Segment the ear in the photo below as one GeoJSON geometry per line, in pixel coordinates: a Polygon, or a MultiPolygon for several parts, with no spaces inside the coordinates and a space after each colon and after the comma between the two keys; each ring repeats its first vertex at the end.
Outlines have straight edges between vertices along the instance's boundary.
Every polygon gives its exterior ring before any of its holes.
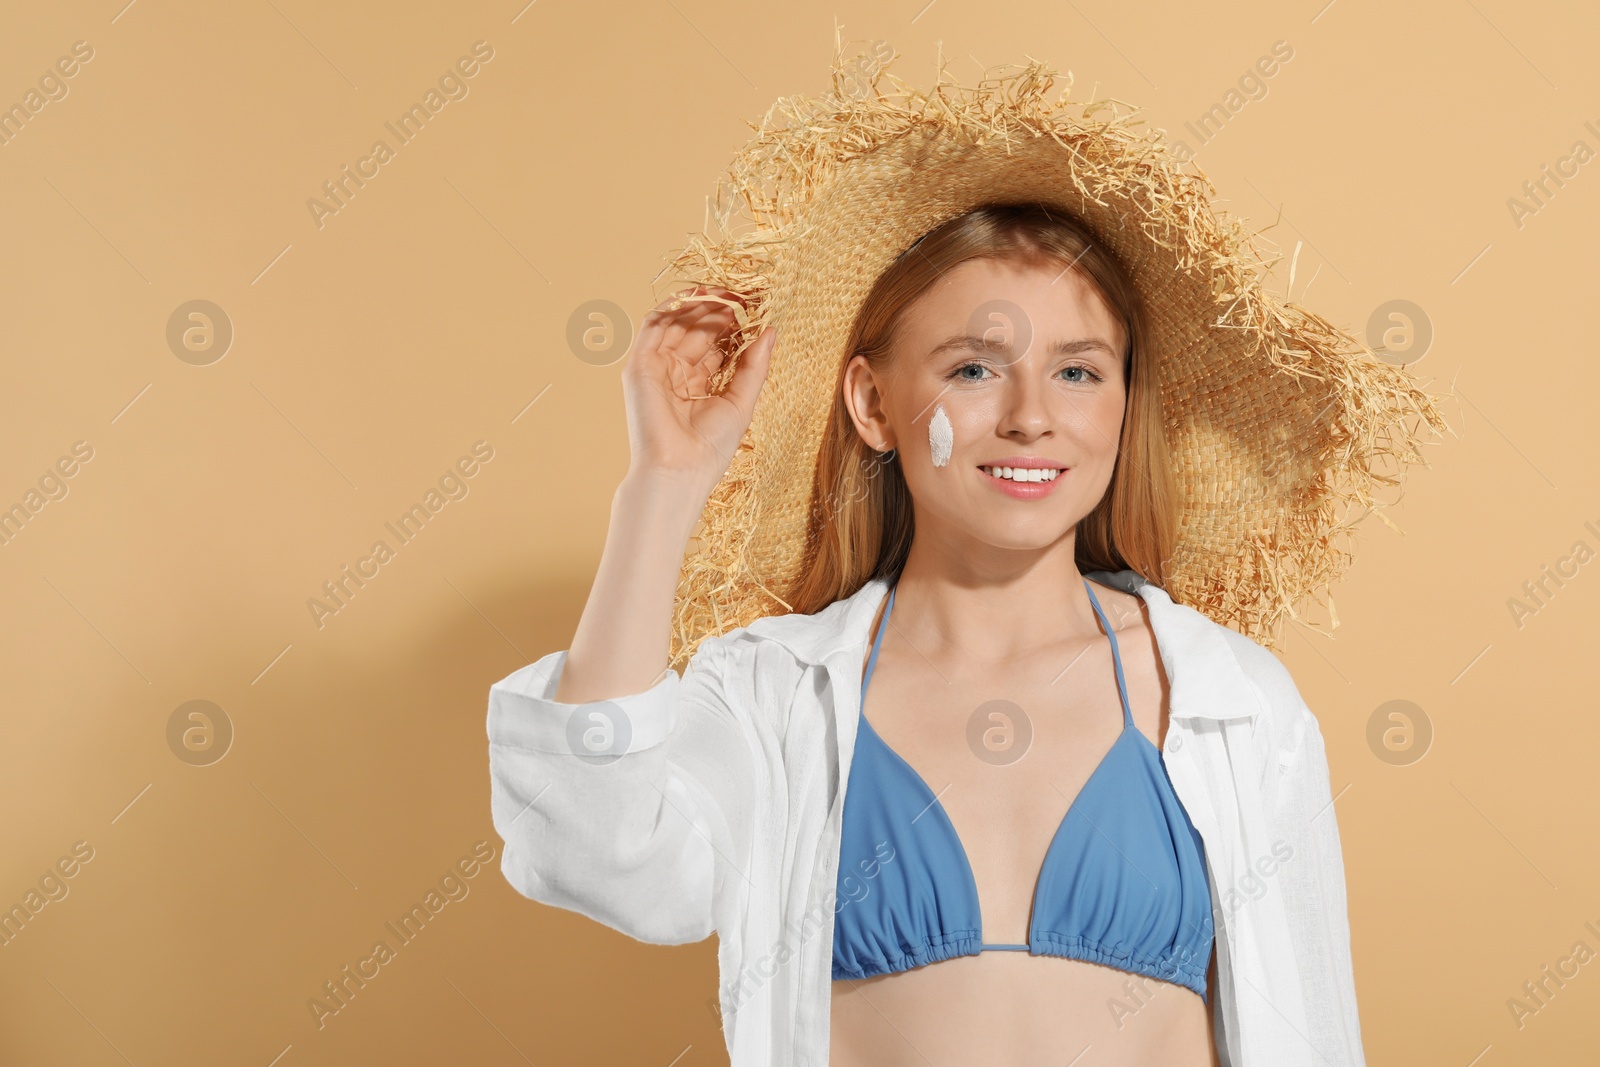
{"type": "Polygon", "coordinates": [[[856,355],[849,360],[843,376],[842,397],[851,419],[862,439],[871,448],[884,453],[897,446],[884,411],[883,396],[879,381],[864,356],[856,355]]]}

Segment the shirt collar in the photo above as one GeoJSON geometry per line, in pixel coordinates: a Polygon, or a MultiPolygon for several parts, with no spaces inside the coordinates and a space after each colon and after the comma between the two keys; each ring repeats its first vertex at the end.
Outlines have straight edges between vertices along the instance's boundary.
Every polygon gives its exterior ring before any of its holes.
{"type": "MultiPolygon", "coordinates": [[[[1260,704],[1220,624],[1192,608],[1174,602],[1166,591],[1130,569],[1088,572],[1087,578],[1144,598],[1169,682],[1169,714],[1174,718],[1230,719],[1255,717],[1260,704]]],[[[748,634],[780,643],[802,662],[819,666],[841,656],[841,670],[859,675],[870,637],[869,629],[889,588],[887,580],[877,578],[867,581],[858,591],[812,615],[796,614],[763,617],[748,626],[748,634]]]]}

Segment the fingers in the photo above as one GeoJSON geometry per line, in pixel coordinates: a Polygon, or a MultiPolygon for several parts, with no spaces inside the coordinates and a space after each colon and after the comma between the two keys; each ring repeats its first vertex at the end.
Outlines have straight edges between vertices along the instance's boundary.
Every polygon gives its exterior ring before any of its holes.
{"type": "Polygon", "coordinates": [[[651,347],[675,347],[682,339],[687,327],[713,315],[730,315],[734,313],[724,305],[714,301],[693,301],[689,299],[668,298],[645,315],[645,320],[638,330],[638,339],[643,342],[640,351],[647,344],[651,347]]]}
{"type": "MultiPolygon", "coordinates": [[[[677,319],[662,318],[654,312],[646,320],[635,340],[624,374],[635,374],[667,384],[681,377],[706,354],[698,350],[689,358],[685,358],[684,336],[698,320],[717,317],[716,311],[696,308],[665,313],[677,319]],[[683,317],[693,320],[685,324],[683,317]]],[[[720,325],[714,332],[722,332],[720,325]]]]}
{"type": "Polygon", "coordinates": [[[776,337],[776,328],[768,324],[754,343],[745,351],[726,388],[721,395],[735,405],[747,424],[752,417],[757,396],[767,376],[776,337]]]}
{"type": "Polygon", "coordinates": [[[710,378],[724,362],[729,353],[736,324],[729,315],[712,311],[683,324],[681,328],[668,330],[662,343],[661,363],[668,371],[679,393],[687,398],[704,394],[710,378]]]}
{"type": "Polygon", "coordinates": [[[723,339],[735,330],[737,321],[733,305],[745,306],[746,298],[733,290],[715,286],[695,286],[673,294],[645,316],[633,349],[636,358],[629,361],[636,371],[670,384],[675,393],[697,394],[703,391],[707,380],[722,364],[729,353],[723,339]]]}
{"type": "Polygon", "coordinates": [[[671,346],[681,338],[683,326],[717,314],[732,316],[732,309],[721,300],[703,298],[714,296],[742,302],[742,297],[732,291],[718,287],[695,286],[673,293],[645,315],[637,338],[651,347],[671,346]]]}
{"type": "MultiPolygon", "coordinates": [[[[718,322],[717,330],[725,329],[735,319],[732,304],[743,304],[743,297],[731,290],[713,286],[696,286],[680,291],[667,299],[647,316],[647,322],[653,318],[662,328],[657,344],[675,352],[681,345],[684,335],[690,330],[711,322],[718,322]]],[[[691,357],[700,358],[705,352],[693,352],[691,357]]]]}

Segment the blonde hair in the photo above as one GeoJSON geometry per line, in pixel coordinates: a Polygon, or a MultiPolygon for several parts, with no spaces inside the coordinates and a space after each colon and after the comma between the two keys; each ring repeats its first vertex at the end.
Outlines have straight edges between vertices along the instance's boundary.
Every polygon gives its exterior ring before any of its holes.
{"type": "Polygon", "coordinates": [[[983,258],[1040,264],[1055,262],[1082,273],[1123,324],[1129,343],[1122,366],[1128,393],[1115,467],[1107,492],[1077,527],[1075,559],[1080,572],[1129,569],[1165,589],[1166,565],[1176,542],[1177,506],[1157,378],[1157,353],[1150,351],[1142,301],[1121,264],[1065,211],[1041,204],[990,203],[953,218],[923,236],[881,273],[858,311],[849,336],[815,470],[802,564],[786,599],[797,613],[810,614],[854,593],[872,578],[898,579],[914,538],[912,500],[898,463],[875,452],[859,436],[843,401],[843,371],[853,356],[860,353],[880,379],[888,374],[897,330],[906,309],[944,272],[964,261],[983,258]]]}

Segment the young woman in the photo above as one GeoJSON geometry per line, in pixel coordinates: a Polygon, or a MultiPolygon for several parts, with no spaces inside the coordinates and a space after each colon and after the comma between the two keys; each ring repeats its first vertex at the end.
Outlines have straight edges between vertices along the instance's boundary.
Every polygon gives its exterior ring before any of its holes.
{"type": "Polygon", "coordinates": [[[754,209],[774,228],[727,242],[723,274],[771,254],[760,300],[715,284],[681,291],[645,316],[622,376],[633,462],[615,493],[604,555],[570,649],[546,655],[492,686],[488,722],[493,813],[507,878],[524,896],[582,913],[649,943],[682,943],[718,934],[723,1030],[733,1064],[1094,1064],[1257,1067],[1363,1064],[1337,822],[1319,725],[1271,651],[1168,593],[1203,589],[1206,608],[1230,619],[1322,570],[1320,462],[1359,470],[1371,429],[1397,416],[1340,392],[1381,378],[1395,402],[1431,411],[1396,367],[1351,356],[1323,321],[1269,302],[1172,169],[1167,203],[1149,193],[1162,156],[1104,126],[1054,125],[1055,141],[978,148],[947,119],[962,114],[982,131],[1004,114],[1047,115],[1034,77],[961,105],[871,108],[831,97],[758,144],[732,172],[790,175],[754,209]],[[1247,550],[1283,566],[1245,565],[1229,523],[1253,530],[1260,514],[1303,517],[1247,550]],[[721,617],[700,629],[684,674],[671,668],[688,607],[721,617]],[[1069,194],[1088,168],[1106,179],[1094,195],[1069,194]],[[732,589],[776,609],[742,616],[732,589]],[[1281,351],[1300,355],[1303,381],[1281,370],[1281,351]],[[1027,191],[1061,188],[1048,204],[1027,191]]]}
{"type": "MultiPolygon", "coordinates": [[[[893,455],[900,482],[888,551],[873,569],[892,586],[877,628],[845,805],[842,871],[882,861],[864,896],[837,913],[832,1008],[834,1063],[909,1065],[936,1051],[952,1062],[1051,1063],[1089,1050],[1083,1061],[1205,1067],[1216,1062],[1204,996],[1214,986],[1212,914],[1202,845],[1166,777],[1159,752],[1168,728],[1167,679],[1141,597],[1083,578],[1083,572],[1121,569],[1105,547],[1124,544],[1127,562],[1154,568],[1173,528],[1168,467],[1161,452],[1155,378],[1135,292],[1113,260],[1067,219],[1036,207],[985,208],[961,216],[926,237],[869,294],[823,457],[848,450],[852,440],[893,455]],[[1009,308],[1012,318],[983,336],[968,329],[975,310],[1009,308]],[[926,425],[943,413],[950,427],[948,457],[933,457],[926,425]],[[1114,475],[1127,518],[1119,524],[1110,506],[1114,475]],[[978,749],[967,736],[974,714],[990,745],[978,749]]],[[[843,553],[823,553],[798,593],[804,603],[835,581],[843,553]]]]}
{"type": "MultiPolygon", "coordinates": [[[[1148,350],[1138,346],[1139,303],[1113,261],[1066,218],[1041,208],[993,207],[968,213],[921,240],[864,303],[823,455],[882,452],[882,495],[835,503],[827,542],[797,594],[802,603],[865,562],[875,580],[839,605],[872,613],[872,644],[854,665],[865,693],[836,846],[838,872],[833,937],[830,1062],[837,1064],[1030,1063],[1217,1064],[1213,904],[1256,885],[1216,885],[1206,874],[1207,849],[1165,771],[1160,748],[1175,745],[1163,655],[1186,673],[1244,676],[1248,687],[1192,692],[1192,701],[1250,701],[1216,713],[1264,715],[1262,748],[1219,754],[1284,777],[1273,761],[1293,761],[1296,818],[1329,792],[1319,736],[1277,660],[1261,646],[1194,615],[1162,634],[1151,610],[1180,610],[1119,560],[1157,551],[1173,527],[1148,350]],[[847,560],[852,525],[881,522],[877,559],[847,560]],[[975,309],[1013,307],[1017,320],[984,338],[967,330],[975,309]],[[936,466],[928,426],[942,410],[949,424],[948,457],[936,466]]],[[[570,649],[522,670],[495,686],[495,810],[508,874],[521,891],[657,942],[699,938],[710,928],[676,926],[692,913],[711,920],[714,879],[736,895],[772,889],[746,883],[752,837],[782,832],[757,823],[756,738],[781,741],[784,719],[803,713],[793,691],[766,705],[757,674],[800,678],[804,664],[778,640],[758,644],[746,632],[701,648],[687,681],[666,670],[670,616],[685,544],[751,417],[775,336],[765,332],[721,395],[704,396],[734,318],[727,305],[681,294],[647,315],[623,376],[634,461],[616,493],[604,556],[570,649]],[[611,756],[569,741],[569,724],[605,731],[611,756]],[[518,743],[524,730],[553,730],[544,752],[518,743]]],[[[1339,1036],[1343,1064],[1359,1053],[1335,816],[1287,825],[1263,809],[1239,815],[1276,833],[1244,866],[1270,893],[1317,893],[1319,930],[1293,944],[1254,944],[1249,950],[1326,964],[1329,1002],[1305,1006],[1339,1036]]],[[[785,769],[788,788],[823,790],[840,770],[821,762],[785,769]]],[[[839,611],[789,619],[789,638],[839,633],[839,611]]],[[[848,699],[832,692],[811,695],[810,710],[848,699]]],[[[1290,991],[1257,990],[1267,1008],[1290,991]]]]}

